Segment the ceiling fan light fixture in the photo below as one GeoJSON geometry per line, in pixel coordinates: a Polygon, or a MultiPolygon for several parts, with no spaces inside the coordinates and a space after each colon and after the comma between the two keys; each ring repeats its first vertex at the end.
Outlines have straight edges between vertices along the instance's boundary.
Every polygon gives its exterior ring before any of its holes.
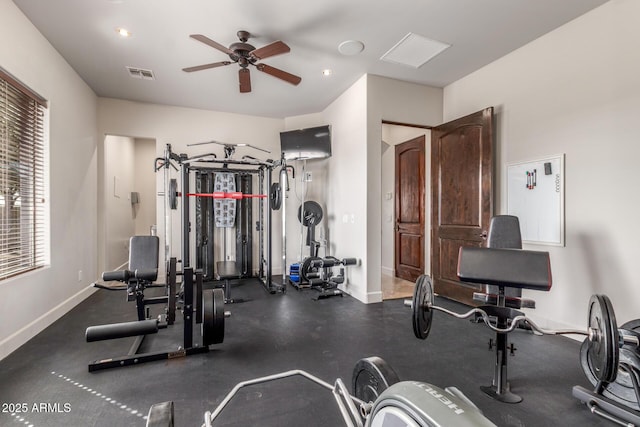
{"type": "Polygon", "coordinates": [[[352,56],[356,55],[360,53],[364,50],[365,45],[361,41],[353,40],[346,40],[339,44],[338,49],[341,54],[347,56],[352,56]]]}

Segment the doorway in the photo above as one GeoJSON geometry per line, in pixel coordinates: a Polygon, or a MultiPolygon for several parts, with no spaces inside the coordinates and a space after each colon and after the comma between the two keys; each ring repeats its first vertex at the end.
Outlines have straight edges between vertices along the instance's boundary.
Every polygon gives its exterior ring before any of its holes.
{"type": "MultiPolygon", "coordinates": [[[[381,160],[381,231],[382,235],[381,242],[381,284],[383,300],[412,297],[415,281],[408,280],[396,277],[395,233],[396,215],[395,209],[396,199],[395,177],[396,173],[395,156],[396,146],[407,141],[417,138],[423,138],[426,146],[430,140],[430,131],[428,127],[385,122],[383,120],[382,127],[381,160]]],[[[424,198],[424,234],[423,267],[424,272],[429,273],[429,244],[430,211],[427,197],[429,186],[430,149],[426,149],[424,153],[424,163],[425,167],[424,182],[425,193],[424,198]]]]}
{"type": "Polygon", "coordinates": [[[104,174],[103,208],[104,228],[104,267],[106,271],[119,269],[125,267],[128,261],[130,237],[136,235],[148,235],[155,232],[156,218],[156,178],[152,168],[156,153],[156,139],[106,135],[104,142],[103,168],[104,174]]]}

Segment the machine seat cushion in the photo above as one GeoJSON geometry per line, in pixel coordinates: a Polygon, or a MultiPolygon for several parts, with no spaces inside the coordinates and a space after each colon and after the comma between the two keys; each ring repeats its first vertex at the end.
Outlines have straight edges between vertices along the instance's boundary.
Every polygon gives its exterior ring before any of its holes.
{"type": "Polygon", "coordinates": [[[216,264],[216,271],[215,275],[217,280],[225,280],[241,278],[242,275],[240,270],[236,261],[217,261],[216,264]]]}
{"type": "Polygon", "coordinates": [[[133,236],[130,238],[129,255],[129,270],[133,272],[140,271],[142,276],[139,279],[151,281],[155,281],[157,278],[159,251],[159,239],[157,236],[145,235],[143,236],[133,236]],[[155,271],[155,275],[151,273],[155,271]]]}
{"type": "Polygon", "coordinates": [[[543,291],[549,291],[552,284],[550,261],[548,252],[543,252],[513,249],[482,248],[472,247],[460,247],[457,270],[458,278],[466,282],[543,291]]]}

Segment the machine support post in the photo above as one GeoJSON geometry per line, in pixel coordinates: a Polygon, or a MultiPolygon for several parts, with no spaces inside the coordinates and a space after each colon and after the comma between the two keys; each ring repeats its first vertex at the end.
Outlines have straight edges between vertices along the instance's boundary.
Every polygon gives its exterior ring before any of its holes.
{"type": "Polygon", "coordinates": [[[190,266],[189,240],[190,232],[190,219],[189,202],[185,195],[189,193],[189,166],[185,163],[181,163],[181,170],[182,192],[183,196],[182,202],[182,225],[183,229],[182,238],[182,263],[183,271],[190,266]]]}

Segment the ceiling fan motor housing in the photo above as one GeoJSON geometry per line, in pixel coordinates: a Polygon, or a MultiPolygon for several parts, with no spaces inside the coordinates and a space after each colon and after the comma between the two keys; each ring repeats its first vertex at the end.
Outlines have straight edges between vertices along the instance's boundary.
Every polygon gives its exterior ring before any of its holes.
{"type": "Polygon", "coordinates": [[[235,52],[229,55],[232,60],[236,62],[240,61],[240,65],[246,65],[247,62],[254,64],[257,60],[249,55],[249,53],[256,49],[255,47],[247,43],[243,42],[237,42],[230,44],[229,49],[235,52]],[[242,61],[243,57],[246,61],[242,61]]]}

